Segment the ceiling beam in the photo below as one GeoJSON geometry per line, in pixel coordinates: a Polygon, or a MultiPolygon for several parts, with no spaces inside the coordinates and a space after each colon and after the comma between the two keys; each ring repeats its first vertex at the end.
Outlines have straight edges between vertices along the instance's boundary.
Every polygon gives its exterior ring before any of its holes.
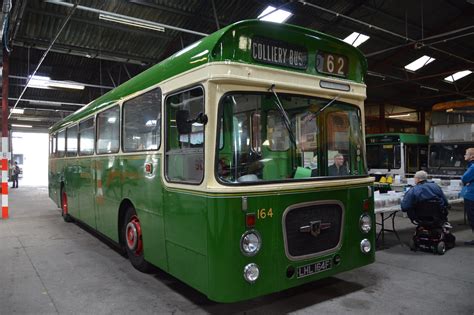
{"type": "MultiPolygon", "coordinates": [[[[94,58],[111,61],[126,63],[136,64],[144,66],[150,64],[154,64],[159,61],[156,59],[147,58],[140,56],[121,53],[114,51],[106,51],[102,49],[97,49],[85,48],[77,46],[62,44],[56,44],[51,49],[51,51],[59,53],[79,56],[89,58],[94,58]]],[[[28,38],[20,37],[11,42],[13,46],[31,48],[42,50],[46,50],[48,41],[36,39],[34,43],[28,38]]]]}
{"type": "MultiPolygon", "coordinates": [[[[86,23],[90,25],[111,29],[115,31],[119,30],[121,31],[134,33],[142,35],[149,37],[160,39],[164,39],[169,40],[174,37],[169,36],[164,33],[148,30],[143,28],[129,27],[125,26],[115,23],[114,24],[103,22],[99,20],[95,19],[91,19],[83,17],[72,17],[70,20],[79,23],[86,23]]],[[[27,8],[27,12],[40,15],[43,15],[60,19],[65,17],[61,14],[48,11],[35,9],[31,8],[27,8]]],[[[35,39],[31,39],[32,41],[35,39]]]]}
{"type": "Polygon", "coordinates": [[[462,68],[454,69],[452,70],[439,73],[422,76],[416,77],[416,76],[405,80],[403,81],[397,81],[373,86],[370,86],[371,89],[375,89],[383,87],[391,86],[399,84],[402,84],[411,81],[416,81],[439,77],[443,76],[447,76],[456,72],[466,70],[473,70],[474,72],[474,68],[470,69],[466,69],[466,67],[460,67],[462,68]]]}
{"type": "MultiPolygon", "coordinates": [[[[201,13],[197,14],[194,12],[188,12],[181,10],[176,9],[166,6],[146,1],[140,0],[128,0],[129,3],[131,3],[159,10],[159,11],[163,11],[175,14],[181,16],[189,17],[194,20],[204,21],[214,25],[215,19],[207,16],[203,16],[201,13]]],[[[221,18],[220,21],[221,24],[227,25],[231,23],[231,21],[226,19],[221,18]]]]}
{"type": "MultiPolygon", "coordinates": [[[[110,90],[114,88],[113,86],[109,86],[101,85],[91,84],[75,81],[73,82],[82,85],[83,85],[86,87],[102,89],[108,89],[110,90]]],[[[9,75],[9,78],[14,79],[27,80],[28,78],[29,77],[14,75],[9,75]]],[[[23,86],[27,84],[25,83],[21,83],[23,84],[16,84],[19,86],[23,86]]]]}

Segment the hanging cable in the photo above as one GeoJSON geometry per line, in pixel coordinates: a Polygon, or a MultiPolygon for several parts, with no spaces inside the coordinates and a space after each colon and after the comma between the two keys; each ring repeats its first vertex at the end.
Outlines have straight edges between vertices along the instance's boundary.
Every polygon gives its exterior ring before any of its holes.
{"type": "MultiPolygon", "coordinates": [[[[40,60],[37,66],[31,75],[28,79],[25,86],[12,109],[15,109],[26,91],[30,82],[35,75],[38,70],[54,44],[62,32],[68,21],[69,21],[77,7],[76,3],[72,8],[68,15],[61,26],[58,32],[43,55],[40,60]]],[[[12,114],[13,110],[9,114],[8,118],[10,118],[12,114]]]]}

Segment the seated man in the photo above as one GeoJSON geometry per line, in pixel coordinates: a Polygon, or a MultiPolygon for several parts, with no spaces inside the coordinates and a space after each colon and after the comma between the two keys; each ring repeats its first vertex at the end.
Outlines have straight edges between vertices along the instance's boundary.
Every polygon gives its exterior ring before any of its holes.
{"type": "MultiPolygon", "coordinates": [[[[448,206],[448,202],[442,190],[438,185],[433,182],[428,182],[427,180],[428,174],[424,171],[417,171],[414,177],[415,186],[406,192],[401,204],[401,208],[403,212],[407,212],[408,216],[411,220],[417,219],[415,213],[415,207],[420,203],[430,200],[438,200],[439,203],[442,209],[446,209],[448,206]]],[[[447,209],[445,212],[444,222],[447,222],[447,209]]]]}
{"type": "Polygon", "coordinates": [[[328,167],[328,175],[331,176],[344,176],[348,175],[348,172],[346,167],[344,164],[344,158],[342,154],[336,154],[334,157],[334,164],[328,167]]]}

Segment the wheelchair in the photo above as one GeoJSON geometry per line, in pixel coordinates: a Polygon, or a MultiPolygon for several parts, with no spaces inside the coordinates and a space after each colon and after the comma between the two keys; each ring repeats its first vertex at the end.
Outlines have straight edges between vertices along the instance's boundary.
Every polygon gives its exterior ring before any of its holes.
{"type": "Polygon", "coordinates": [[[410,249],[413,251],[421,250],[431,252],[435,254],[443,255],[447,250],[454,247],[456,238],[450,231],[452,227],[448,221],[447,221],[448,209],[441,206],[440,202],[436,199],[420,202],[414,207],[413,211],[409,211],[408,215],[412,222],[416,227],[414,234],[410,242],[410,249]]]}

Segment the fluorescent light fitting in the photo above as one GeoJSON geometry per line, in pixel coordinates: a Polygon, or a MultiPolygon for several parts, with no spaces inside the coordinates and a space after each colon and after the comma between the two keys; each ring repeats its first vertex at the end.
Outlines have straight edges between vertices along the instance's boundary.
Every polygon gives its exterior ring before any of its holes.
{"type": "Polygon", "coordinates": [[[420,88],[421,88],[434,91],[439,92],[439,89],[427,86],[425,86],[421,85],[420,88]]]}
{"type": "Polygon", "coordinates": [[[24,114],[24,109],[22,108],[14,108],[9,111],[13,114],[24,114]]]}
{"type": "Polygon", "coordinates": [[[99,14],[99,19],[102,20],[113,22],[130,26],[163,32],[166,30],[163,26],[160,26],[155,23],[150,21],[146,21],[129,17],[126,18],[113,15],[105,14],[100,13],[102,14],[99,14]]]}
{"type": "Polygon", "coordinates": [[[47,85],[50,87],[57,88],[74,89],[79,90],[84,90],[85,86],[81,84],[75,82],[69,81],[50,81],[51,82],[47,85]]]}
{"type": "Polygon", "coordinates": [[[452,82],[456,81],[466,76],[471,74],[473,72],[469,70],[463,70],[465,71],[460,71],[453,74],[443,79],[446,81],[451,82],[452,82]]]}
{"type": "Polygon", "coordinates": [[[366,41],[371,37],[357,32],[353,32],[353,33],[346,37],[343,41],[350,44],[355,47],[357,47],[366,41]]]}
{"type": "Polygon", "coordinates": [[[383,75],[375,72],[367,71],[367,75],[380,78],[383,80],[385,80],[386,77],[383,75]]]}
{"type": "MultiPolygon", "coordinates": [[[[28,87],[33,88],[46,89],[50,89],[52,88],[48,87],[47,82],[50,81],[50,77],[43,76],[39,76],[35,75],[29,80],[28,87]]],[[[27,77],[30,78],[31,76],[27,77]]]]}
{"type": "Polygon", "coordinates": [[[404,67],[405,69],[413,71],[417,71],[419,69],[432,62],[436,59],[426,55],[425,55],[408,64],[404,67]]]}
{"type": "Polygon", "coordinates": [[[399,114],[391,115],[387,116],[390,118],[395,118],[408,117],[412,115],[409,113],[405,114],[399,114]]]}
{"type": "Polygon", "coordinates": [[[62,106],[62,103],[60,102],[54,102],[39,100],[29,100],[29,104],[33,105],[37,105],[52,106],[58,107],[62,106]]]}
{"type": "Polygon", "coordinates": [[[283,23],[289,19],[293,14],[290,12],[285,10],[281,10],[281,9],[276,10],[276,8],[272,6],[268,6],[257,18],[263,21],[266,21],[279,23],[283,23]]]}
{"type": "Polygon", "coordinates": [[[28,87],[32,88],[49,89],[58,88],[75,89],[82,90],[86,87],[85,86],[79,83],[71,81],[57,81],[53,80],[52,81],[50,77],[42,76],[37,76],[35,75],[29,82],[28,87]]]}
{"type": "Polygon", "coordinates": [[[448,108],[450,109],[446,109],[446,112],[452,112],[455,110],[452,108],[448,108]]]}
{"type": "Polygon", "coordinates": [[[10,125],[13,127],[26,128],[31,128],[34,126],[30,125],[27,125],[15,124],[10,125]]]}

